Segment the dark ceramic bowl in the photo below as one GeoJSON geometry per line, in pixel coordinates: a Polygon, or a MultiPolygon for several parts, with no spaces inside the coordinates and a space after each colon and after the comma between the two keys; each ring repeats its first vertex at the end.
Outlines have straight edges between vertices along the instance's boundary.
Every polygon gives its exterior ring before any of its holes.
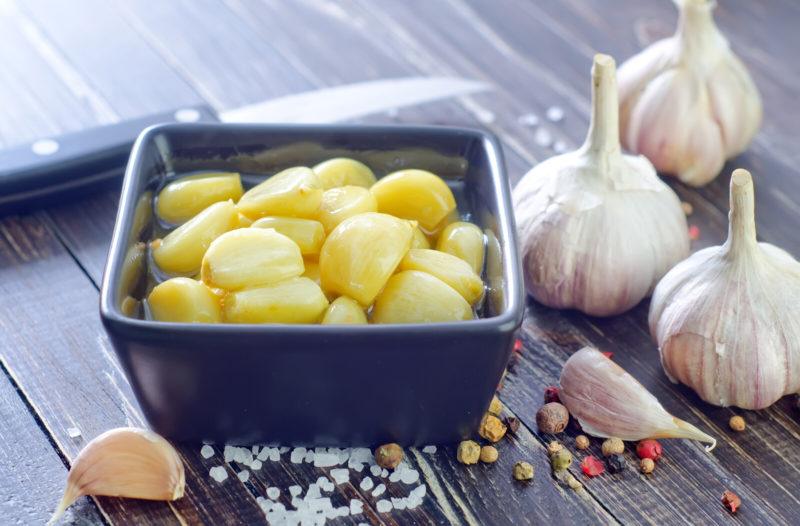
{"type": "Polygon", "coordinates": [[[433,127],[334,125],[330,126],[173,124],[148,128],[135,143],[127,169],[101,293],[101,318],[146,416],[155,431],[177,440],[209,440],[239,444],[262,443],[289,445],[370,445],[394,441],[405,445],[452,442],[473,435],[503,374],[523,312],[523,296],[509,188],[499,145],[493,137],[476,130],[433,127]],[[158,231],[152,214],[152,195],[175,174],[207,169],[240,171],[251,183],[292,165],[310,165],[337,156],[353,157],[367,163],[379,176],[406,167],[427,169],[441,175],[456,193],[460,211],[486,231],[488,241],[485,280],[489,285],[481,319],[455,323],[356,326],[191,324],[156,322],[141,318],[141,299],[145,296],[148,278],[146,242],[158,231]]]}

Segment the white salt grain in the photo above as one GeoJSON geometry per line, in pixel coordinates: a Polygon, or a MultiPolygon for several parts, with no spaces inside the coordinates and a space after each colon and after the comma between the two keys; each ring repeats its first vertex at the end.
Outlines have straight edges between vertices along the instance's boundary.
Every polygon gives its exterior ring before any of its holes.
{"type": "Polygon", "coordinates": [[[301,486],[297,485],[293,485],[288,488],[289,493],[292,497],[296,497],[302,493],[302,489],[301,486]]]}
{"type": "Polygon", "coordinates": [[[273,501],[278,499],[280,495],[280,489],[276,487],[268,487],[266,491],[267,497],[273,501]]]}
{"type": "Polygon", "coordinates": [[[564,111],[561,107],[557,106],[553,106],[548,109],[546,115],[548,120],[552,122],[559,122],[564,119],[564,111]]]}
{"type": "Polygon", "coordinates": [[[339,464],[339,455],[335,453],[325,452],[316,452],[314,459],[314,467],[331,467],[339,464]]]}
{"type": "Polygon", "coordinates": [[[341,506],[337,508],[336,509],[336,516],[340,517],[344,517],[350,515],[350,510],[348,506],[341,506]]]}
{"type": "Polygon", "coordinates": [[[232,446],[226,445],[223,452],[224,460],[227,464],[234,460],[235,455],[236,451],[236,448],[232,446]]]}
{"type": "Polygon", "coordinates": [[[67,433],[69,437],[74,439],[80,437],[82,433],[81,432],[79,428],[75,427],[71,427],[67,428],[67,433]]]}
{"type": "Polygon", "coordinates": [[[427,489],[426,485],[425,484],[421,484],[415,488],[410,492],[410,496],[413,497],[421,499],[426,495],[427,489]]]}
{"type": "Polygon", "coordinates": [[[406,508],[408,502],[407,498],[401,497],[399,498],[391,497],[391,502],[394,509],[401,510],[406,508]]]}
{"type": "Polygon", "coordinates": [[[363,513],[363,508],[364,504],[361,500],[355,499],[350,500],[350,515],[358,515],[363,513]]]}
{"type": "Polygon", "coordinates": [[[214,456],[214,448],[209,445],[203,445],[200,451],[201,456],[205,459],[208,459],[214,456]]]}
{"type": "Polygon", "coordinates": [[[209,475],[217,482],[221,482],[227,479],[228,475],[227,471],[224,467],[220,466],[210,468],[209,475]]]}
{"type": "Polygon", "coordinates": [[[377,465],[374,465],[370,466],[370,471],[372,475],[378,477],[382,472],[382,468],[376,464],[377,465]]]}
{"type": "Polygon", "coordinates": [[[368,476],[363,479],[362,480],[359,485],[360,489],[367,491],[373,488],[374,487],[374,483],[372,479],[368,476]]]}
{"type": "Polygon", "coordinates": [[[301,463],[306,455],[306,448],[302,447],[299,447],[292,450],[290,457],[290,462],[296,464],[301,463]]]}
{"type": "Polygon", "coordinates": [[[548,130],[544,128],[538,128],[534,135],[534,142],[539,146],[544,147],[548,147],[552,144],[553,140],[552,134],[548,130]]]}
{"type": "Polygon", "coordinates": [[[400,465],[389,477],[389,481],[394,483],[399,481],[401,477],[403,470],[403,465],[400,465]]]}
{"type": "Polygon", "coordinates": [[[386,490],[386,485],[382,483],[381,483],[373,490],[372,495],[373,497],[377,497],[383,494],[386,490]]]}
{"type": "Polygon", "coordinates": [[[388,470],[384,468],[381,472],[380,476],[383,478],[385,478],[390,475],[389,474],[388,470]]]}
{"type": "Polygon", "coordinates": [[[392,510],[392,503],[388,500],[383,499],[376,502],[376,508],[379,513],[387,513],[392,510]]]}
{"type": "Polygon", "coordinates": [[[237,476],[241,482],[246,482],[249,480],[250,476],[250,472],[248,470],[244,470],[237,473],[237,476]]]}
{"type": "Polygon", "coordinates": [[[250,468],[253,470],[260,470],[262,467],[262,463],[261,461],[256,459],[250,464],[250,468]]]}
{"type": "Polygon", "coordinates": [[[419,481],[419,471],[410,468],[403,471],[400,478],[401,482],[408,485],[413,484],[419,481]]]}
{"type": "Polygon", "coordinates": [[[253,455],[256,456],[259,454],[259,446],[255,445],[251,447],[251,450],[253,455]]]}
{"type": "Polygon", "coordinates": [[[314,451],[307,451],[304,460],[305,463],[314,463],[316,455],[314,451]]]}
{"type": "Polygon", "coordinates": [[[435,454],[437,451],[437,446],[435,445],[427,445],[422,448],[422,452],[428,454],[435,454]]]}
{"type": "Polygon", "coordinates": [[[359,473],[361,473],[363,470],[365,466],[364,464],[357,464],[354,466],[347,466],[359,473]]]}
{"type": "Polygon", "coordinates": [[[257,456],[257,460],[263,462],[267,460],[269,456],[270,452],[272,448],[265,447],[259,452],[257,456]]]}
{"type": "Polygon", "coordinates": [[[274,448],[269,451],[269,455],[268,457],[270,461],[279,461],[280,459],[280,454],[281,454],[278,449],[274,448]]]}
{"type": "Polygon", "coordinates": [[[522,115],[518,119],[518,124],[525,126],[534,127],[538,125],[540,121],[538,116],[533,113],[527,113],[522,115]]]}
{"type": "Polygon", "coordinates": [[[345,468],[337,468],[330,471],[331,478],[332,477],[337,485],[339,485],[349,481],[349,470],[345,468]]]}

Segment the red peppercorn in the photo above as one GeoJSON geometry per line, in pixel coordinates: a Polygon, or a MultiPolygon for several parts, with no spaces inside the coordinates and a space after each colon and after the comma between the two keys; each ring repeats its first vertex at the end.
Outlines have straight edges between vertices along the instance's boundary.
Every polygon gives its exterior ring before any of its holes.
{"type": "Polygon", "coordinates": [[[699,239],[700,235],[700,230],[698,226],[696,225],[690,225],[688,231],[690,240],[695,240],[699,239]]]}
{"type": "Polygon", "coordinates": [[[520,353],[523,349],[523,344],[521,340],[519,339],[515,339],[513,348],[513,352],[520,353]]]}
{"type": "Polygon", "coordinates": [[[609,359],[613,359],[614,352],[601,352],[605,357],[609,359]]]}
{"type": "Polygon", "coordinates": [[[597,476],[601,474],[605,471],[605,466],[600,460],[595,457],[590,455],[590,456],[585,457],[581,463],[581,468],[583,473],[588,476],[591,477],[597,476]]]}
{"type": "Polygon", "coordinates": [[[730,512],[735,514],[741,505],[741,499],[734,493],[728,490],[726,490],[723,494],[721,499],[722,503],[730,512]]]}
{"type": "Polygon", "coordinates": [[[559,392],[559,388],[554,386],[547,386],[544,391],[544,402],[545,404],[549,403],[554,402],[560,403],[559,392]]]}
{"type": "Polygon", "coordinates": [[[642,459],[648,458],[654,461],[658,461],[662,457],[663,451],[661,444],[656,439],[647,439],[639,442],[636,449],[638,457],[642,459]]]}

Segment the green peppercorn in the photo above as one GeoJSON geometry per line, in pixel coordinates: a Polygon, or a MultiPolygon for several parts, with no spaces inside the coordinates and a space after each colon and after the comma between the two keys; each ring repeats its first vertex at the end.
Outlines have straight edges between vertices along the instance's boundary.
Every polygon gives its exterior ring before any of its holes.
{"type": "Polygon", "coordinates": [[[568,469],[572,462],[572,456],[568,449],[563,448],[551,454],[550,458],[553,471],[562,471],[568,469]]]}

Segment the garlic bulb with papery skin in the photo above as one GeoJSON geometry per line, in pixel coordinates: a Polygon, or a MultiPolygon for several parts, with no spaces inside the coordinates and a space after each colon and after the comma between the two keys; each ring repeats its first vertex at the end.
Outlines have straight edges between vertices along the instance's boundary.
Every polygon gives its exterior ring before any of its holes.
{"type": "Polygon", "coordinates": [[[621,65],[618,73],[622,143],[628,150],[646,155],[659,171],[676,175],[681,181],[694,186],[704,185],[718,175],[725,161],[744,151],[759,128],[762,118],[762,103],[757,89],[746,68],[730,48],[728,42],[715,25],[712,12],[716,4],[715,0],[675,0],[681,12],[676,35],[653,44],[621,65]]]}
{"type": "Polygon", "coordinates": [[[149,430],[134,428],[117,428],[103,433],[88,443],[75,459],[69,472],[64,496],[48,524],[54,524],[67,508],[81,496],[90,495],[133,498],[153,500],[175,500],[184,496],[185,476],[183,464],[175,449],[163,438],[149,430]]]}
{"type": "Polygon", "coordinates": [[[669,378],[693,388],[703,400],[718,406],[734,405],[747,409],[767,408],[782,396],[800,391],[800,263],[784,251],[770,244],[757,242],[754,215],[754,190],[750,173],[740,169],[733,172],[730,185],[729,234],[725,244],[701,250],[672,269],[655,288],[649,315],[650,331],[660,350],[662,364],[669,378]]]}
{"type": "Polygon", "coordinates": [[[716,446],[716,440],[689,423],[670,415],[653,395],[631,375],[596,349],[585,347],[572,355],[563,366],[560,381],[559,398],[569,411],[572,417],[576,418],[585,432],[596,437],[615,437],[629,442],[649,438],[683,438],[709,443],[708,452],[716,446]]]}
{"type": "Polygon", "coordinates": [[[575,151],[547,159],[528,172],[514,189],[513,196],[526,288],[535,299],[548,306],[559,308],[575,308],[592,315],[605,316],[621,313],[633,307],[645,297],[668,269],[689,254],[689,240],[685,216],[675,193],[658,178],[653,167],[646,159],[622,154],[618,134],[618,111],[614,59],[606,55],[595,55],[592,71],[592,115],[588,135],[582,147],[575,151]]]}

